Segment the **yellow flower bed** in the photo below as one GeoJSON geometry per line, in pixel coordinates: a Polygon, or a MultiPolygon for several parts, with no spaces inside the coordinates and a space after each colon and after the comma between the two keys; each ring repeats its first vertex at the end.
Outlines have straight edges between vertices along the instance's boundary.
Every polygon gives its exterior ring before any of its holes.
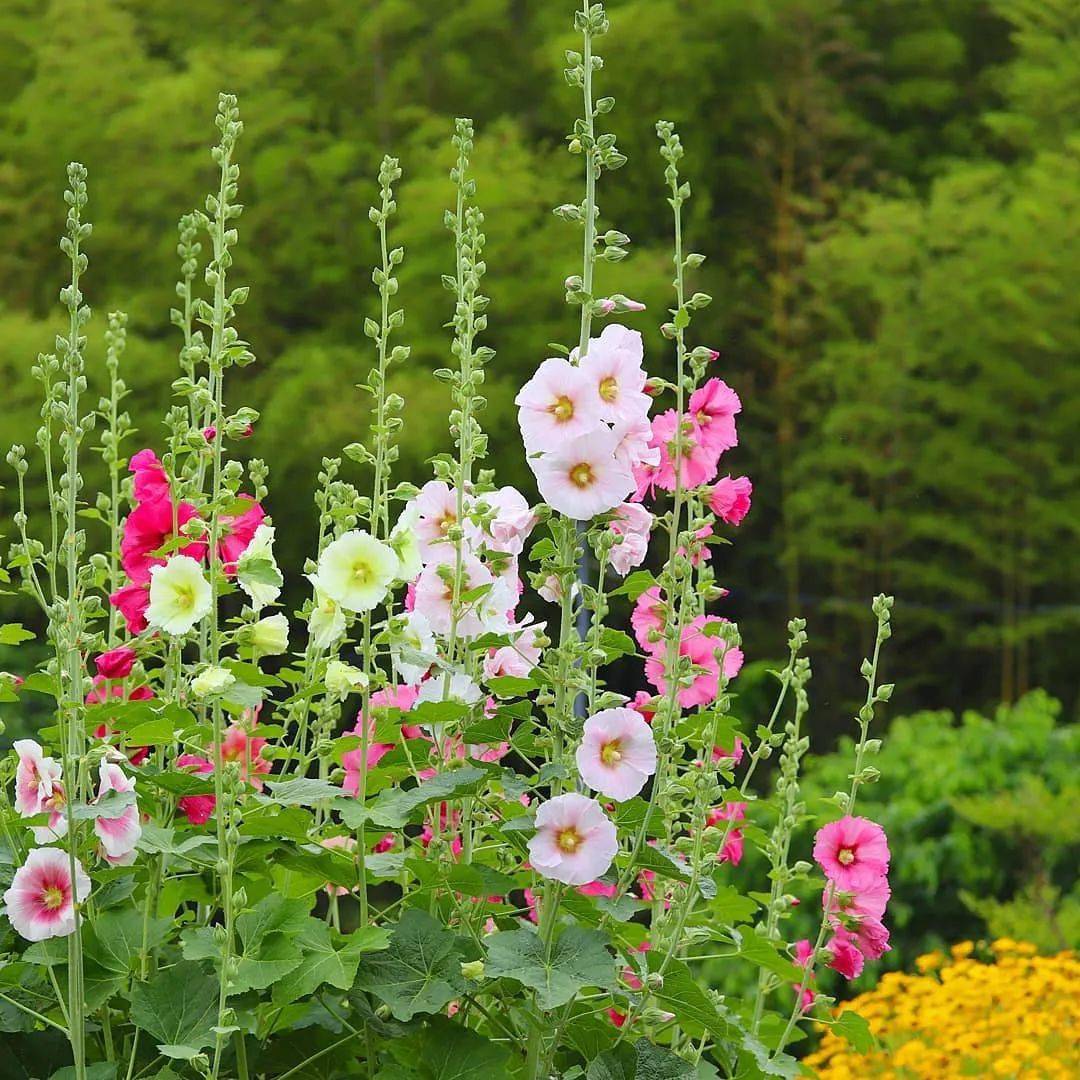
{"type": "Polygon", "coordinates": [[[982,951],[969,942],[953,946],[950,957],[936,952],[917,959],[918,974],[888,973],[875,989],[840,1007],[849,1007],[866,1019],[880,1046],[875,1052],[861,1056],[842,1038],[827,1030],[819,1049],[805,1060],[823,1080],[861,1080],[871,1077],[899,1080],[943,1080],[979,1078],[1014,1078],[1018,1080],[1074,1080],[1080,1076],[1080,960],[1072,951],[1041,958],[1032,945],[1003,938],[982,951]]]}

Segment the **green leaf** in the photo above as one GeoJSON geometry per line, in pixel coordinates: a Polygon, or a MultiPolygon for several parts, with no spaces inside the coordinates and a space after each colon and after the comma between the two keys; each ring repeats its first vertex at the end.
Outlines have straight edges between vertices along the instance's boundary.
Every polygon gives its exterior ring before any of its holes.
{"type": "Polygon", "coordinates": [[[625,1044],[616,1049],[606,1051],[591,1061],[586,1074],[587,1080],[691,1080],[696,1074],[694,1066],[666,1049],[655,1046],[642,1037],[632,1048],[625,1044]]]}
{"type": "Polygon", "coordinates": [[[546,950],[538,934],[526,929],[497,933],[486,939],[488,950],[485,972],[488,976],[510,978],[536,990],[538,1003],[542,1009],[553,1009],[568,1003],[585,986],[608,988],[613,985],[615,976],[614,959],[605,946],[608,938],[597,931],[572,925],[546,950]]]}
{"type": "Polygon", "coordinates": [[[799,983],[803,976],[803,971],[778,951],[776,947],[759,934],[746,930],[741,933],[741,940],[738,944],[738,954],[752,963],[778,975],[789,983],[799,983]]]}
{"type": "Polygon", "coordinates": [[[759,905],[756,901],[742,894],[734,886],[726,885],[717,888],[709,908],[711,920],[724,925],[731,925],[750,921],[759,905]]]}
{"type": "Polygon", "coordinates": [[[272,801],[282,805],[303,806],[310,806],[326,800],[341,797],[343,793],[341,787],[324,780],[301,777],[283,781],[268,781],[266,785],[270,790],[272,801]]]}
{"type": "Polygon", "coordinates": [[[487,775],[485,770],[469,765],[439,773],[410,790],[386,789],[366,808],[358,803],[341,805],[342,819],[351,827],[356,827],[367,820],[393,828],[399,828],[405,825],[416,810],[432,801],[442,801],[473,793],[487,775]]]}
{"type": "Polygon", "coordinates": [[[842,1036],[858,1053],[863,1054],[871,1052],[876,1047],[876,1040],[865,1018],[853,1010],[846,1008],[836,1019],[831,1026],[833,1033],[842,1036]]]}
{"type": "Polygon", "coordinates": [[[636,601],[639,596],[656,584],[656,579],[650,572],[638,570],[629,575],[620,587],[612,591],[610,595],[625,595],[632,601],[636,601]]]}
{"type": "Polygon", "coordinates": [[[362,928],[347,936],[332,934],[329,926],[320,919],[310,918],[294,939],[299,945],[303,954],[302,963],[275,984],[273,994],[275,1004],[284,1005],[310,994],[325,983],[342,990],[348,990],[352,986],[360,959],[363,954],[385,949],[391,936],[386,931],[375,927],[362,928]]]}
{"type": "Polygon", "coordinates": [[[436,1013],[469,988],[459,969],[465,958],[460,939],[425,912],[410,908],[404,914],[392,933],[388,947],[382,952],[363,958],[356,979],[356,987],[373,993],[389,1006],[396,1020],[407,1021],[421,1013],[436,1013]]]}
{"type": "Polygon", "coordinates": [[[8,623],[0,626],[0,645],[16,646],[27,640],[33,640],[35,636],[33,632],[26,630],[20,623],[8,623]]]}
{"type": "Polygon", "coordinates": [[[145,932],[146,950],[152,950],[162,943],[171,924],[171,919],[150,917],[144,922],[143,913],[133,908],[124,908],[102,912],[90,925],[85,944],[86,956],[94,961],[105,970],[120,976],[125,976],[136,968],[142,953],[145,932]]]}
{"type": "Polygon", "coordinates": [[[488,680],[487,685],[497,697],[505,698],[525,696],[536,691],[540,688],[540,684],[533,679],[517,676],[498,676],[488,680]]]}
{"type": "Polygon", "coordinates": [[[510,1049],[491,1042],[472,1030],[438,1017],[433,1019],[419,1031],[405,1039],[395,1039],[388,1047],[399,1063],[384,1066],[378,1073],[378,1080],[494,1080],[512,1075],[510,1049]]]}
{"type": "MultiPolygon", "coordinates": [[[[663,973],[663,986],[651,993],[660,1006],[673,1013],[687,1032],[696,1038],[705,1030],[717,1039],[728,1040],[733,1034],[731,1026],[695,979],[687,966],[677,959],[670,959],[663,973]]],[[[646,955],[650,972],[658,971],[664,959],[654,951],[646,955]]]]}
{"type": "Polygon", "coordinates": [[[187,1046],[199,1049],[212,1045],[215,1040],[213,1029],[217,1022],[218,996],[218,980],[207,974],[198,963],[183,961],[155,974],[148,982],[135,984],[131,993],[131,1019],[134,1024],[148,1033],[160,1044],[172,1046],[187,1046]]]}

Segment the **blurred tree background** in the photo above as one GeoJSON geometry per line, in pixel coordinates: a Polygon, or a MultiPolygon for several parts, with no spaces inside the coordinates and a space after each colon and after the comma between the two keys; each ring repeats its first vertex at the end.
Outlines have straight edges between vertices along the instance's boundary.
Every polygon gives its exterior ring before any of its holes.
{"type": "MultiPolygon", "coordinates": [[[[648,366],[662,372],[671,355],[656,329],[669,298],[669,235],[653,122],[668,117],[680,128],[695,189],[688,243],[710,257],[695,284],[717,299],[695,326],[723,354],[716,369],[743,397],[742,443],[724,465],[754,478],[755,506],[734,547],[717,553],[750,657],[779,655],[787,615],[808,616],[815,664],[816,730],[826,742],[847,724],[875,591],[895,592],[897,637],[886,664],[901,710],[986,707],[1041,685],[1076,711],[1076,639],[1080,629],[1080,292],[1080,9],[1075,0],[611,0],[600,90],[618,101],[610,120],[629,162],[601,191],[602,221],[633,236],[633,254],[600,282],[648,303],[648,312],[627,319],[646,333],[648,366]]],[[[422,483],[428,456],[448,447],[444,388],[429,373],[448,361],[450,298],[439,283],[453,256],[441,214],[451,197],[449,136],[454,115],[476,117],[479,196],[487,217],[491,365],[486,423],[501,479],[529,489],[511,398],[553,342],[573,337],[576,315],[563,305],[561,281],[578,266],[578,233],[552,216],[552,206],[579,197],[579,170],[563,139],[578,103],[562,78],[563,50],[574,45],[570,5],[546,0],[5,0],[0,9],[0,370],[5,388],[0,442],[33,444],[39,396],[29,368],[59,327],[63,166],[74,157],[90,168],[90,366],[102,378],[106,311],[130,313],[126,374],[142,442],[160,446],[179,340],[168,319],[178,267],[174,222],[208,190],[216,92],[237,92],[243,113],[241,247],[234,278],[253,287],[240,323],[261,361],[234,379],[232,403],[254,405],[263,417],[243,451],[267,459],[283,557],[296,576],[313,530],[311,491],[320,458],[365,433],[365,397],[350,390],[373,360],[361,323],[374,307],[375,235],[366,218],[382,153],[401,157],[398,239],[407,249],[401,291],[412,358],[394,385],[407,401],[403,472],[422,483]]]]}

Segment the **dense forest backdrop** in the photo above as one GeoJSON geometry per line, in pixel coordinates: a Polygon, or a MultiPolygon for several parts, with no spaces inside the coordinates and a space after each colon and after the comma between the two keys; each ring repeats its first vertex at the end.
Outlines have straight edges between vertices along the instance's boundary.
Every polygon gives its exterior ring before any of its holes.
{"type": "MultiPolygon", "coordinates": [[[[673,119],[688,150],[685,171],[694,184],[688,244],[710,256],[695,285],[717,298],[693,326],[723,354],[716,368],[744,400],[741,446],[729,455],[731,469],[753,477],[756,502],[733,547],[717,552],[750,658],[776,657],[789,613],[809,618],[821,728],[846,726],[874,592],[895,592],[897,642],[887,662],[901,708],[980,706],[1043,685],[1075,712],[1080,590],[1080,5],[1074,0],[611,0],[599,91],[617,98],[610,124],[630,162],[601,189],[602,224],[631,234],[634,252],[601,283],[644,301],[649,311],[626,319],[644,331],[652,370],[671,362],[658,331],[669,292],[669,238],[654,120],[673,119]]],[[[439,283],[453,256],[441,213],[448,204],[451,118],[470,114],[477,122],[476,172],[486,220],[491,364],[486,422],[502,481],[530,487],[510,402],[552,342],[577,334],[560,284],[579,262],[578,233],[550,213],[555,204],[579,198],[578,160],[564,146],[578,102],[562,78],[563,50],[574,45],[570,5],[559,0],[5,0],[0,6],[0,442],[33,444],[39,396],[29,368],[59,327],[63,166],[74,157],[90,168],[90,368],[101,376],[106,312],[129,312],[127,375],[142,443],[161,444],[179,340],[167,317],[179,268],[174,222],[208,190],[216,92],[237,92],[244,119],[241,242],[235,278],[252,286],[241,327],[260,358],[232,384],[263,415],[244,450],[271,464],[271,507],[295,576],[314,531],[311,489],[321,459],[365,432],[365,397],[351,390],[373,359],[361,324],[376,302],[368,275],[377,253],[367,214],[382,153],[401,157],[399,239],[407,251],[401,281],[412,357],[394,386],[407,399],[403,471],[422,483],[426,458],[448,446],[443,388],[429,373],[448,359],[450,298],[439,283]]]]}

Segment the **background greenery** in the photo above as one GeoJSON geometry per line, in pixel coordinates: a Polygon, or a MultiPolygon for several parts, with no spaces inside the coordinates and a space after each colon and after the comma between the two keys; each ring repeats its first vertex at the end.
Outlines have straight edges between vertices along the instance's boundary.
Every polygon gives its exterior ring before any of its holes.
{"type": "MultiPolygon", "coordinates": [[[[665,116],[680,127],[696,192],[688,225],[690,246],[711,256],[696,284],[717,300],[695,323],[723,353],[717,369],[743,396],[742,442],[729,466],[755,479],[754,512],[720,557],[750,657],[778,655],[788,614],[807,615],[814,655],[815,736],[827,747],[848,722],[875,591],[898,595],[886,677],[898,683],[894,711],[915,714],[894,726],[875,803],[907,855],[898,879],[898,916],[915,943],[967,934],[968,894],[1007,899],[1037,883],[1052,889],[1057,858],[1039,845],[1059,820],[1051,761],[1076,761],[1075,737],[1048,729],[1057,707],[1036,695],[990,719],[954,721],[939,709],[983,708],[1045,686],[1074,716],[1080,605],[1080,363],[1080,8],[1074,0],[612,0],[600,91],[618,99],[610,123],[630,161],[601,191],[603,221],[631,233],[634,253],[601,283],[643,300],[649,365],[661,371],[669,355],[655,329],[668,298],[668,229],[653,122],[665,116]],[[1045,864],[1018,867],[1037,848],[1045,864]],[[977,801],[1007,791],[1008,805],[977,801]]],[[[422,482],[426,457],[446,447],[444,389],[429,374],[447,361],[449,298],[439,281],[452,259],[441,215],[450,198],[448,139],[455,114],[477,119],[476,173],[487,220],[492,363],[486,424],[502,480],[530,488],[510,401],[552,342],[575,334],[560,284],[579,262],[577,232],[552,217],[551,206],[578,197],[578,162],[563,146],[576,103],[561,76],[562,50],[575,44],[568,3],[551,0],[4,0],[0,8],[0,443],[32,443],[39,401],[28,368],[58,328],[63,168],[74,157],[91,169],[90,368],[102,376],[104,313],[118,307],[131,314],[127,374],[142,439],[159,443],[179,339],[167,320],[177,271],[173,222],[209,188],[213,108],[220,88],[239,93],[244,119],[241,246],[235,278],[253,286],[241,323],[261,359],[233,384],[263,415],[245,451],[268,459],[283,559],[296,574],[312,531],[311,485],[320,459],[364,432],[364,396],[348,391],[372,362],[361,321],[373,308],[374,234],[366,218],[382,153],[401,156],[399,238],[408,252],[401,279],[412,359],[395,384],[407,401],[403,472],[422,482]]],[[[813,775],[827,794],[847,767],[842,759],[822,762],[813,775]]]]}

